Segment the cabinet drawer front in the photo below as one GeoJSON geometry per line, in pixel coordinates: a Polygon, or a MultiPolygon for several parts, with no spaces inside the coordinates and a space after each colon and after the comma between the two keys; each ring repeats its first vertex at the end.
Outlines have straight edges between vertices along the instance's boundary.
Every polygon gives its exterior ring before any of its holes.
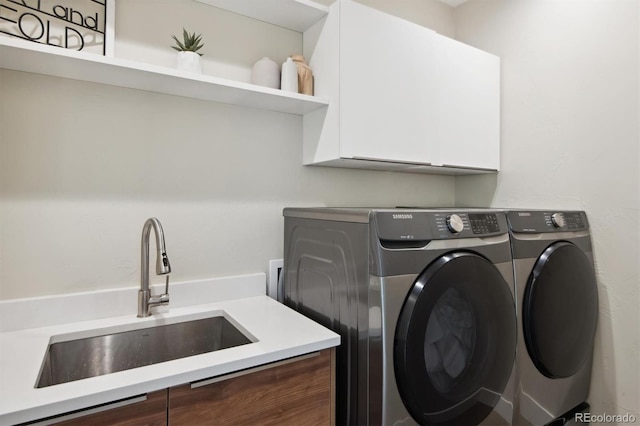
{"type": "Polygon", "coordinates": [[[167,426],[167,390],[162,390],[141,396],[102,405],[34,422],[27,424],[34,425],[95,426],[167,426]]]}
{"type": "Polygon", "coordinates": [[[316,356],[231,378],[192,389],[190,384],[169,389],[169,422],[172,426],[200,424],[231,425],[330,425],[332,416],[331,365],[331,350],[326,350],[316,356]]]}

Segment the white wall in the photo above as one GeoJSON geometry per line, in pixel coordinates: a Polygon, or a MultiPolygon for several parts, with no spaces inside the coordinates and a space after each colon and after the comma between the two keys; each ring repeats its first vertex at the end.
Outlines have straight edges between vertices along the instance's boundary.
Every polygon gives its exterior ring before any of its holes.
{"type": "Polygon", "coordinates": [[[599,285],[600,313],[596,344],[591,396],[592,413],[632,413],[640,423],[640,273],[638,264],[640,236],[639,32],[638,0],[551,1],[547,0],[472,0],[456,10],[456,30],[458,39],[501,56],[502,63],[502,170],[497,176],[456,178],[456,200],[459,205],[487,205],[503,207],[583,209],[587,211],[591,227],[599,285]]]}
{"type": "MultiPolygon", "coordinates": [[[[302,166],[302,118],[297,116],[152,93],[10,71],[0,71],[0,300],[133,285],[138,284],[141,228],[146,218],[156,215],[163,224],[175,281],[265,271],[269,259],[282,258],[283,234],[282,208],[288,206],[337,205],[451,205],[454,201],[454,177],[302,166]]],[[[170,34],[180,32],[183,25],[189,30],[202,32],[206,43],[204,71],[245,80],[253,63],[266,54],[279,61],[302,48],[301,34],[239,16],[188,0],[140,0],[117,2],[116,33],[116,55],[171,66],[170,34]]]]}

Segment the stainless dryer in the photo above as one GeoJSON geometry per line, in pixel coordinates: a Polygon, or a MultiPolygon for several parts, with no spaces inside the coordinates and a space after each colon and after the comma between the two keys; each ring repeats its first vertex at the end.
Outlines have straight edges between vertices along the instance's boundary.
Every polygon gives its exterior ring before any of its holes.
{"type": "Polygon", "coordinates": [[[343,341],[337,351],[336,424],[365,425],[480,425],[508,425],[512,423],[514,387],[513,375],[516,346],[516,319],[513,274],[506,216],[498,211],[458,211],[415,209],[285,209],[284,303],[339,333],[343,341]]]}
{"type": "Polygon", "coordinates": [[[518,341],[518,356],[517,411],[514,424],[523,425],[565,424],[565,420],[574,417],[573,412],[584,409],[590,385],[593,345],[598,313],[598,297],[591,242],[586,214],[581,211],[511,211],[507,213],[510,227],[515,278],[519,310],[518,315],[519,336],[518,341]]]}

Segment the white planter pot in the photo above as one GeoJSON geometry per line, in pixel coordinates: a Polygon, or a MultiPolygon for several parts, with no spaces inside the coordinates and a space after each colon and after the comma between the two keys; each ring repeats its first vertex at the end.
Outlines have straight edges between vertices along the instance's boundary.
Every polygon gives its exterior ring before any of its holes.
{"type": "Polygon", "coordinates": [[[177,69],[195,73],[201,73],[201,67],[200,56],[198,53],[189,51],[181,51],[177,53],[177,60],[176,65],[177,69]]]}

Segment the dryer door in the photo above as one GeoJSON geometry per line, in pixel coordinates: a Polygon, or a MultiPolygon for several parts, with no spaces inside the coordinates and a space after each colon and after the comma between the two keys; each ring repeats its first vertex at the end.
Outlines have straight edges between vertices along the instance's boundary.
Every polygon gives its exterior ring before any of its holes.
{"type": "Polygon", "coordinates": [[[582,250],[569,242],[561,241],[549,246],[537,260],[528,281],[523,300],[523,332],[528,352],[533,362],[541,373],[550,378],[565,378],[574,375],[591,355],[594,342],[598,311],[598,302],[596,278],[592,263],[582,250]]]}
{"type": "Polygon", "coordinates": [[[416,280],[402,308],[396,329],[394,348],[394,364],[398,389],[405,405],[416,421],[421,424],[476,425],[489,415],[499,400],[512,373],[516,347],[516,319],[514,298],[509,286],[495,266],[482,256],[467,252],[454,252],[442,256],[428,266],[416,280]]]}

